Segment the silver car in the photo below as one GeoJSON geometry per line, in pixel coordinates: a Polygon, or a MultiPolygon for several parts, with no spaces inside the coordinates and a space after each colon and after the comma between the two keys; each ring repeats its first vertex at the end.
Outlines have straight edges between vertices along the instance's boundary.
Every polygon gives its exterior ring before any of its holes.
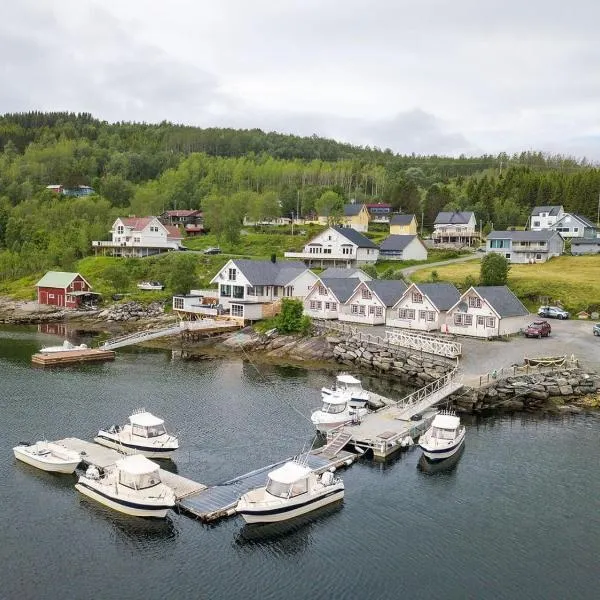
{"type": "Polygon", "coordinates": [[[537,314],[542,317],[546,318],[569,319],[569,312],[555,306],[543,306],[538,309],[537,314]]]}

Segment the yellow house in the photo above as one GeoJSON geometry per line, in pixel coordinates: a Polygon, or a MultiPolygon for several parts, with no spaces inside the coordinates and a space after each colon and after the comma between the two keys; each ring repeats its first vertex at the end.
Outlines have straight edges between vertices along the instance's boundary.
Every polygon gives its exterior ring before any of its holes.
{"type": "Polygon", "coordinates": [[[417,235],[418,225],[415,214],[397,214],[392,217],[390,221],[390,235],[417,235]]]}
{"type": "MultiPolygon", "coordinates": [[[[362,233],[367,232],[370,219],[370,216],[366,205],[362,204],[345,204],[343,215],[336,219],[341,226],[351,228],[362,233]]],[[[328,215],[319,215],[318,220],[319,223],[324,225],[331,224],[328,215]]]]}

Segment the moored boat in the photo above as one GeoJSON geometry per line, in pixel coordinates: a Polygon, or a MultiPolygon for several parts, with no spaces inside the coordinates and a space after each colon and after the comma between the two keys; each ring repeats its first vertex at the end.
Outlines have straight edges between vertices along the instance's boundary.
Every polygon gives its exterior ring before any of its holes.
{"type": "Polygon", "coordinates": [[[148,291],[162,291],[165,286],[161,282],[155,281],[144,281],[137,284],[137,288],[141,290],[148,291]]]}
{"type": "Polygon", "coordinates": [[[435,416],[430,427],[419,439],[419,445],[426,457],[430,460],[440,460],[449,458],[457,452],[464,442],[466,433],[465,427],[460,424],[460,418],[452,411],[443,411],[435,416]]]}
{"type": "Polygon", "coordinates": [[[133,413],[129,418],[129,422],[123,426],[116,425],[100,430],[94,441],[100,444],[117,450],[125,454],[141,454],[150,458],[171,458],[173,453],[179,447],[177,438],[167,433],[163,420],[142,409],[133,413]]]}
{"type": "Polygon", "coordinates": [[[333,503],[342,500],[344,495],[344,486],[343,481],[327,471],[320,475],[314,472],[307,466],[294,461],[289,461],[277,469],[269,473],[266,486],[255,489],[243,495],[238,502],[236,510],[247,523],[271,523],[291,519],[308,513],[316,509],[333,503]]]}
{"type": "Polygon", "coordinates": [[[40,352],[44,354],[51,353],[64,352],[78,350],[85,350],[89,347],[85,344],[74,345],[66,339],[61,346],[52,346],[42,347],[40,352]]]}
{"type": "Polygon", "coordinates": [[[169,510],[175,506],[175,495],[172,489],[161,482],[159,466],[141,455],[133,455],[124,457],[116,462],[115,466],[102,475],[95,466],[88,468],[85,475],[80,477],[75,487],[82,494],[110,508],[129,515],[143,517],[164,518],[169,510]]]}
{"type": "Polygon", "coordinates": [[[69,474],[74,472],[81,461],[80,454],[59,444],[45,441],[39,441],[34,444],[22,444],[13,448],[15,458],[39,469],[49,472],[69,474]]]}

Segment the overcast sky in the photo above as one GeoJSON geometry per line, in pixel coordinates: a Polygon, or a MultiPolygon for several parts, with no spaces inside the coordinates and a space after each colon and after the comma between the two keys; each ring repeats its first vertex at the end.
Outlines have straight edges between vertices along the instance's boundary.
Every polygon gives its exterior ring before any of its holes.
{"type": "Polygon", "coordinates": [[[600,160],[600,0],[353,0],[3,0],[0,19],[0,113],[37,109],[84,111],[106,120],[168,121],[204,126],[256,127],[305,135],[316,134],[358,144],[370,144],[404,153],[470,154],[541,150],[600,160]]]}

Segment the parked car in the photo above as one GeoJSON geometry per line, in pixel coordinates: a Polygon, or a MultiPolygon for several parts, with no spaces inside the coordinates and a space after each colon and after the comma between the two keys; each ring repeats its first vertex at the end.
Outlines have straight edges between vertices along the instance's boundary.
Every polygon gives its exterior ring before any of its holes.
{"type": "Polygon", "coordinates": [[[539,338],[544,337],[548,337],[551,333],[551,328],[550,324],[546,321],[539,320],[541,321],[535,321],[526,327],[525,332],[524,330],[525,337],[535,337],[539,338]]]}
{"type": "Polygon", "coordinates": [[[537,314],[542,317],[546,318],[569,319],[569,313],[561,308],[554,306],[541,306],[538,310],[537,314]]]}
{"type": "Polygon", "coordinates": [[[600,323],[596,323],[593,327],[593,334],[596,336],[600,336],[600,323]]]}
{"type": "Polygon", "coordinates": [[[215,255],[215,254],[219,254],[221,253],[221,249],[218,247],[210,247],[204,250],[204,254],[215,255]]]}

